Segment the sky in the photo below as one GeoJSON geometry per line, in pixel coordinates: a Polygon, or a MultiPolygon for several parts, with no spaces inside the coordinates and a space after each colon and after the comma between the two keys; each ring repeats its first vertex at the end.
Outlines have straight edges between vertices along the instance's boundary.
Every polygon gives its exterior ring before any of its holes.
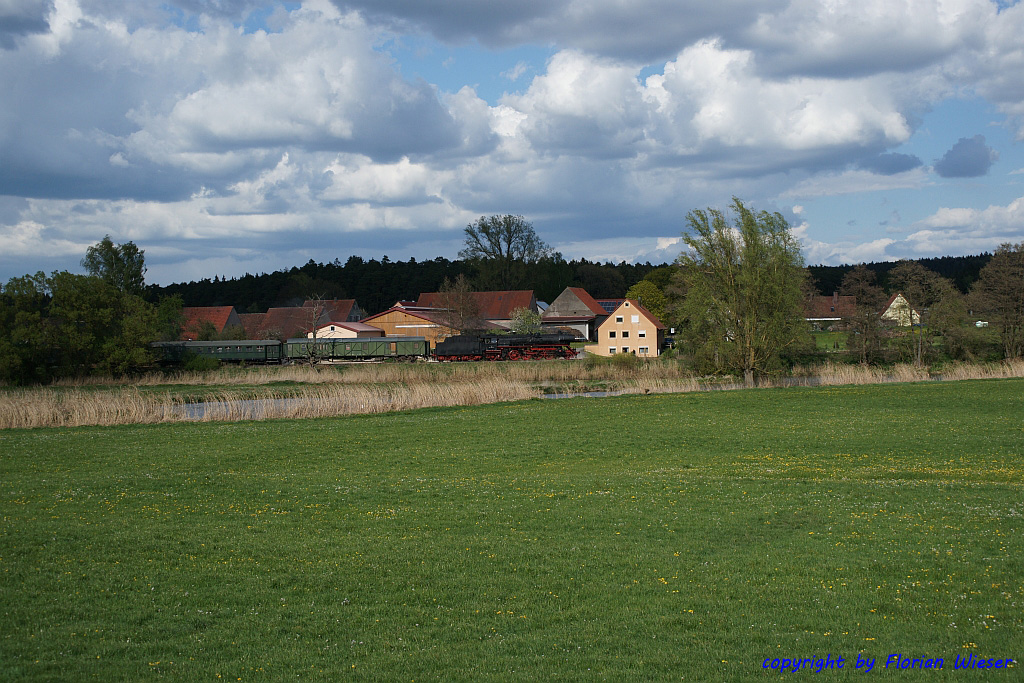
{"type": "Polygon", "coordinates": [[[148,282],[157,284],[264,272],[354,256],[392,260],[456,258],[468,224],[483,215],[520,214],[566,259],[664,263],[678,257],[688,212],[704,207],[727,208],[734,196],[755,209],[781,212],[802,242],[808,264],[836,264],[980,253],[1024,236],[1024,5],[1003,0],[312,0],[303,3],[244,0],[0,0],[0,281],[40,270],[80,272],[85,249],[109,234],[115,242],[132,241],[145,252],[148,282]]]}

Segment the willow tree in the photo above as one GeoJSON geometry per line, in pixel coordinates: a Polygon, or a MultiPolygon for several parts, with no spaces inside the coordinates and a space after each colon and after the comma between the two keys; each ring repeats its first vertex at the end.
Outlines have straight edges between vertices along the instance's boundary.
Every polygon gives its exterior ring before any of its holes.
{"type": "Polygon", "coordinates": [[[697,342],[715,346],[720,365],[743,374],[745,383],[752,387],[756,376],[764,374],[777,363],[782,352],[806,338],[807,328],[803,313],[801,286],[806,277],[800,246],[784,217],[780,213],[754,212],[734,197],[731,217],[718,209],[694,210],[687,215],[688,232],[682,237],[688,248],[677,259],[683,270],[686,295],[683,310],[688,336],[697,342]]]}
{"type": "Polygon", "coordinates": [[[144,252],[131,241],[121,244],[114,244],[108,234],[101,241],[87,249],[85,258],[82,259],[81,264],[91,276],[98,277],[121,292],[141,296],[146,292],[144,278],[146,271],[144,252]]]}

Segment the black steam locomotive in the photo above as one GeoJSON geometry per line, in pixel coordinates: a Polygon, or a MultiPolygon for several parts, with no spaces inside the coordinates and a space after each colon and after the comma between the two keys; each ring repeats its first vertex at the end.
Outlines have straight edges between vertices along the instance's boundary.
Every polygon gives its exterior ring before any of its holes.
{"type": "Polygon", "coordinates": [[[522,360],[541,359],[570,359],[576,357],[576,352],[570,345],[577,339],[573,335],[562,333],[522,335],[455,335],[437,343],[434,350],[434,357],[440,361],[522,360]]]}

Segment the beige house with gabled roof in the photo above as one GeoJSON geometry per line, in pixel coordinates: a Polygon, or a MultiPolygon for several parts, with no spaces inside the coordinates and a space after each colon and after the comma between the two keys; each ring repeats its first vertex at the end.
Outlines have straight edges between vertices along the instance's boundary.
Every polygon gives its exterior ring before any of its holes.
{"type": "Polygon", "coordinates": [[[585,350],[596,355],[611,356],[620,353],[628,353],[643,357],[653,358],[658,356],[663,345],[666,327],[649,311],[641,306],[637,300],[625,299],[597,327],[597,343],[586,346],[585,350]]]}
{"type": "Polygon", "coordinates": [[[912,307],[907,299],[900,293],[895,293],[888,301],[881,312],[880,317],[884,320],[899,326],[904,326],[919,325],[921,321],[919,313],[912,307]]]}

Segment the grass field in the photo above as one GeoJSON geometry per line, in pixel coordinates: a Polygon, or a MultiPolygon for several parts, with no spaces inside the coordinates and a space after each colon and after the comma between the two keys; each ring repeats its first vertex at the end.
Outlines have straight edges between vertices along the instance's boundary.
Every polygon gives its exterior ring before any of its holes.
{"type": "MultiPolygon", "coordinates": [[[[785,389],[524,402],[311,420],[13,430],[0,432],[0,680],[429,680],[731,680],[853,677],[857,655],[876,659],[871,677],[956,679],[955,657],[1024,658],[1024,380],[1001,380],[785,389]],[[761,668],[765,658],[815,658],[846,657],[843,671],[782,673],[761,668]],[[885,659],[896,652],[911,658],[944,658],[942,670],[884,670],[885,659]]],[[[969,673],[973,679],[1020,680],[1020,666],[969,673]]]]}

